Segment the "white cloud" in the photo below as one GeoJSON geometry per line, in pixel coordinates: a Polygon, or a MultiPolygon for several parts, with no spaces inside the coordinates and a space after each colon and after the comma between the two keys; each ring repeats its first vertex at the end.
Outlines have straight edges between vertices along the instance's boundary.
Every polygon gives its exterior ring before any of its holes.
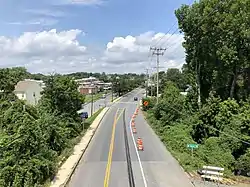
{"type": "MultiPolygon", "coordinates": [[[[25,66],[29,71],[46,73],[55,71],[59,73],[64,73],[80,71],[109,72],[116,72],[120,73],[129,72],[145,72],[145,68],[150,66],[149,65],[150,58],[148,58],[150,45],[156,43],[165,34],[159,33],[147,32],[137,36],[116,37],[106,45],[106,49],[99,50],[88,48],[80,43],[78,40],[78,36],[85,33],[79,30],[72,30],[57,32],[54,28],[53,30],[40,32],[27,32],[16,38],[0,36],[0,67],[17,66],[25,66]]],[[[184,61],[184,50],[181,44],[183,40],[183,36],[178,34],[171,36],[167,35],[158,43],[160,44],[165,43],[163,47],[171,46],[166,51],[164,56],[160,56],[160,66],[164,66],[165,68],[172,67],[180,68],[184,61]]],[[[151,65],[155,66],[155,57],[154,57],[151,65]]]]}
{"type": "Polygon", "coordinates": [[[54,10],[53,11],[48,9],[27,9],[25,10],[24,11],[24,12],[29,13],[36,15],[43,16],[58,17],[63,17],[67,15],[65,13],[60,11],[54,10]]]}
{"type": "Polygon", "coordinates": [[[22,22],[9,22],[6,24],[13,25],[37,25],[46,26],[50,26],[55,24],[59,21],[55,19],[43,18],[39,18],[41,19],[33,19],[28,21],[22,22]]]}
{"type": "MultiPolygon", "coordinates": [[[[182,46],[183,36],[179,34],[172,35],[168,34],[160,33],[147,32],[137,36],[115,37],[112,42],[108,43],[102,59],[104,61],[115,66],[125,64],[127,68],[133,64],[138,64],[138,68],[141,62],[144,62],[144,68],[150,65],[148,56],[152,55],[149,51],[150,46],[156,44],[159,46],[167,48],[165,52],[164,56],[160,57],[161,59],[161,66],[166,68],[173,67],[180,67],[184,62],[184,50],[182,46]]],[[[155,64],[155,62],[152,62],[151,65],[155,64]]]]}
{"type": "Polygon", "coordinates": [[[17,38],[10,38],[2,36],[0,38],[0,66],[4,67],[13,66],[18,66],[22,65],[26,66],[29,70],[34,71],[47,72],[54,68],[60,71],[67,67],[71,63],[79,63],[85,60],[87,63],[86,56],[86,47],[78,43],[77,36],[83,32],[79,30],[73,30],[58,32],[54,29],[53,30],[40,32],[27,32],[17,38]]]}

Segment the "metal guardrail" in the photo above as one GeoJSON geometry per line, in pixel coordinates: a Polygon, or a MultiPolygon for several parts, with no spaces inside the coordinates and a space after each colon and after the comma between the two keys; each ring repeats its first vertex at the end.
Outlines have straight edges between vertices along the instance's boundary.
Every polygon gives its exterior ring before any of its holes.
{"type": "Polygon", "coordinates": [[[204,180],[204,182],[206,178],[207,179],[217,183],[221,182],[223,180],[223,176],[222,178],[223,174],[224,168],[211,166],[203,166],[203,169],[201,171],[202,175],[201,176],[204,180]]]}

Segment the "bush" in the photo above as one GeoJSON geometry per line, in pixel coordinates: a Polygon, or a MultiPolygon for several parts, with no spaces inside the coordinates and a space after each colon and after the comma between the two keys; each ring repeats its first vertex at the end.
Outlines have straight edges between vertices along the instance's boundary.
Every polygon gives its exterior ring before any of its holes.
{"type": "Polygon", "coordinates": [[[236,170],[238,171],[237,173],[242,175],[249,176],[250,176],[250,148],[248,148],[245,154],[241,156],[238,160],[236,164],[236,170]]]}
{"type": "Polygon", "coordinates": [[[185,169],[189,171],[198,169],[205,165],[211,165],[225,168],[225,173],[227,176],[231,175],[236,169],[245,175],[249,170],[248,163],[250,162],[249,158],[250,156],[249,145],[243,142],[246,141],[250,142],[250,105],[247,103],[242,103],[238,104],[235,100],[231,99],[223,101],[219,98],[215,97],[211,95],[206,104],[202,106],[202,108],[196,112],[192,111],[193,112],[186,111],[188,107],[185,108],[187,100],[180,95],[177,90],[171,82],[168,82],[163,95],[159,103],[159,104],[147,111],[147,118],[150,124],[162,141],[185,169]],[[191,156],[191,150],[187,148],[187,144],[191,143],[196,143],[200,144],[198,149],[194,150],[193,159],[191,156]]]}

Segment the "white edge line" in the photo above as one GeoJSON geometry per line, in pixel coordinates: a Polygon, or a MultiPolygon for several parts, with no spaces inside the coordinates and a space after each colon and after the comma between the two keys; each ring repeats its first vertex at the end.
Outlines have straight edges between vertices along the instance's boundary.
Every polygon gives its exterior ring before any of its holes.
{"type": "Polygon", "coordinates": [[[133,140],[134,146],[137,156],[140,167],[141,173],[143,179],[144,185],[144,187],[147,187],[147,182],[146,181],[144,172],[141,161],[138,150],[137,149],[134,136],[132,130],[131,126],[132,120],[132,118],[131,118],[129,126],[131,127],[129,127],[130,129],[131,135],[133,140]]]}

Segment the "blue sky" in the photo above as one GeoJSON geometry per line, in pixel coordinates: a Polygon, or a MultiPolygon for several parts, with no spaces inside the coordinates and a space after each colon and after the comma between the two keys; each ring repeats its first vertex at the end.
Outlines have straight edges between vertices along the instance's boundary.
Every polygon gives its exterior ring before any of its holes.
{"type": "MultiPolygon", "coordinates": [[[[86,56],[82,59],[89,58],[95,58],[95,61],[102,61],[103,56],[99,54],[93,54],[97,52],[101,53],[105,53],[106,47],[109,42],[114,43],[114,39],[118,37],[126,38],[129,35],[135,37],[139,36],[151,31],[152,33],[150,36],[152,40],[154,34],[167,32],[172,25],[176,22],[174,11],[183,4],[190,4],[192,0],[177,0],[173,1],[159,0],[149,0],[145,1],[139,0],[57,0],[42,0],[38,1],[26,0],[0,0],[0,35],[8,39],[12,40],[12,45],[16,44],[15,40],[22,36],[26,32],[34,32],[38,33],[45,32],[55,29],[57,33],[73,30],[78,30],[83,31],[75,37],[68,40],[79,42],[79,45],[88,47],[88,57],[86,56]]],[[[134,59],[134,63],[138,63],[138,59],[134,59]]],[[[60,64],[56,59],[52,59],[56,62],[60,64]]],[[[33,69],[31,67],[31,71],[38,71],[33,69]]],[[[107,62],[99,62],[101,63],[108,64],[107,62]]],[[[29,62],[32,58],[27,59],[29,62]]],[[[104,66],[102,71],[106,69],[104,66]]],[[[74,71],[73,68],[69,71],[74,71]]],[[[1,61],[0,65],[3,66],[1,61]]]]}

